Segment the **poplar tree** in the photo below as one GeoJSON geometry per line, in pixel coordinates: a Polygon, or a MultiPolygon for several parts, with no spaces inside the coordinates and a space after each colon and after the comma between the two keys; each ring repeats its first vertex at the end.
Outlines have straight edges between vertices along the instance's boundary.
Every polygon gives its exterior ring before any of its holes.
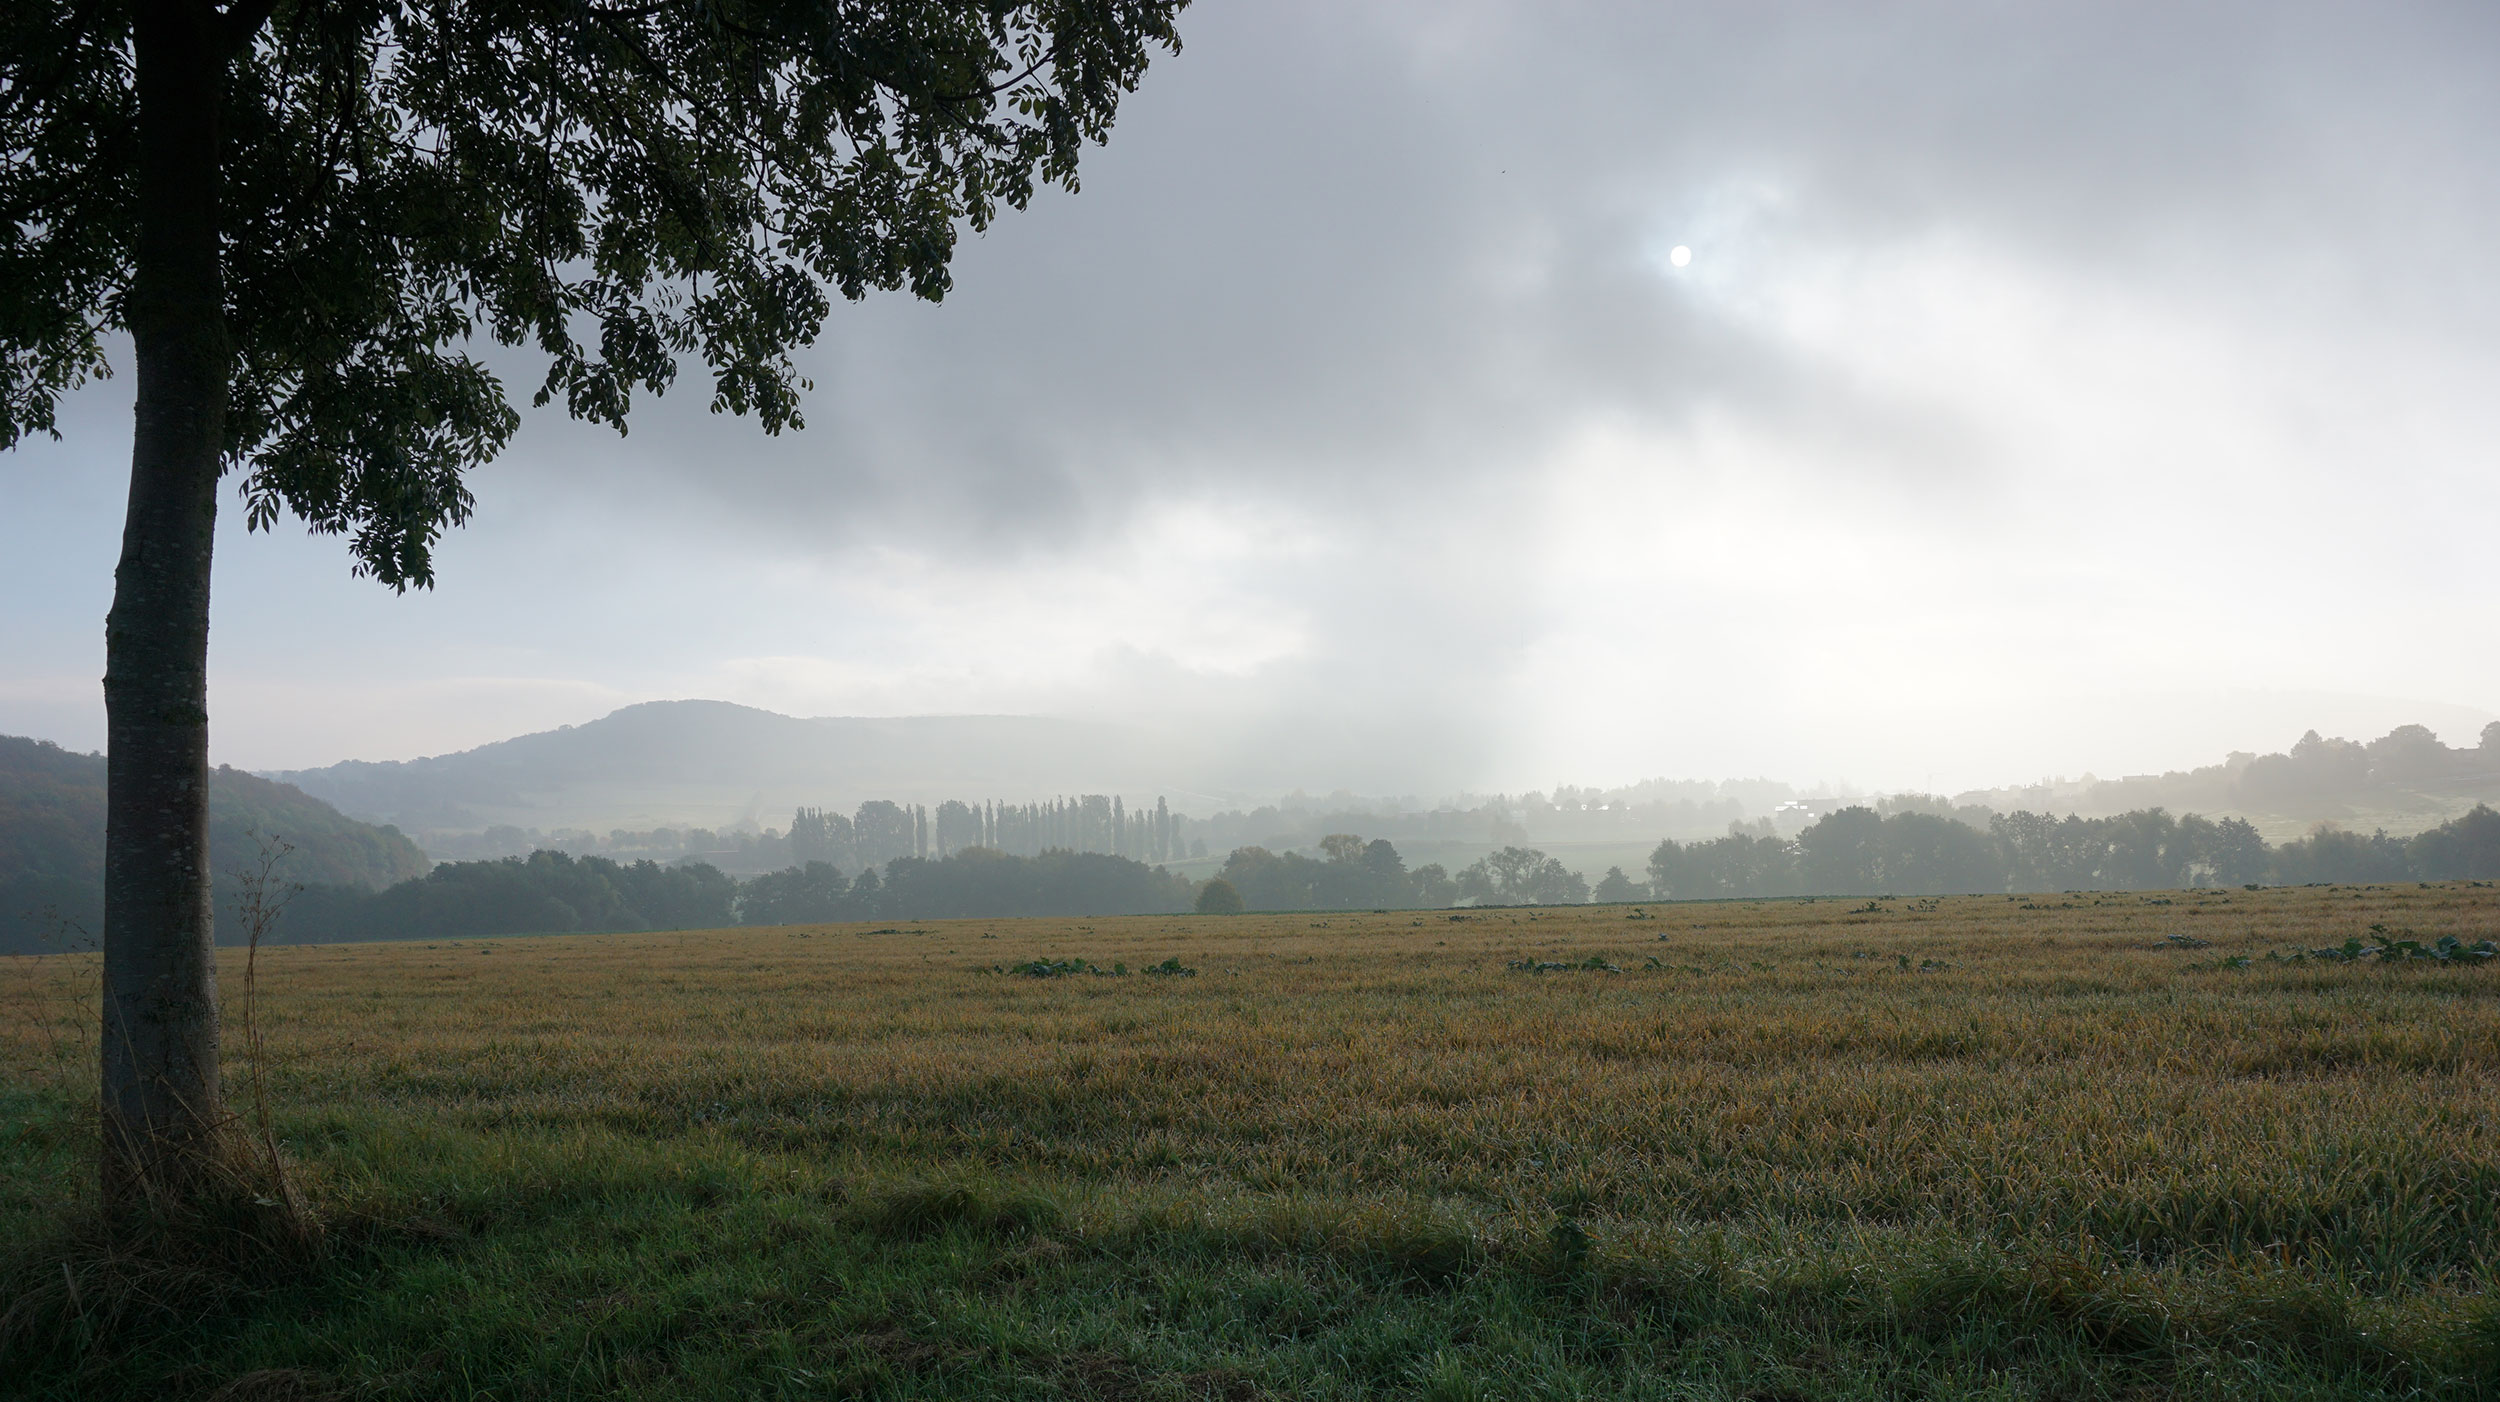
{"type": "Polygon", "coordinates": [[[882,288],[941,298],[955,241],[1054,183],[1074,188],[1081,148],[1102,139],[1156,49],[1176,49],[1177,0],[11,0],[0,6],[0,448],[56,429],[58,405],[126,339],[136,394],[129,501],[105,643],[109,760],[102,1025],[102,1171],[108,1202],[193,1194],[224,1144],[207,844],[207,646],[213,526],[226,477],[255,530],[290,516],[347,540],[354,571],[397,590],[431,585],[437,539],[472,513],[469,473],[503,450],[520,420],[494,365],[543,365],[530,399],[621,430],[638,395],[669,389],[685,361],[701,365],[712,410],[754,416],[767,433],[800,426],[803,379],[792,356],[819,334],[833,302],[882,288]]]}

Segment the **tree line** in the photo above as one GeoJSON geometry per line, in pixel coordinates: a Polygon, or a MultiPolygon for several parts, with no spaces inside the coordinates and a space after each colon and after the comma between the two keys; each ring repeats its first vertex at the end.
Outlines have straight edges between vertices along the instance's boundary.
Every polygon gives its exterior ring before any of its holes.
{"type": "Polygon", "coordinates": [[[2469,813],[2409,838],[2357,834],[2323,826],[2304,838],[2272,846],[2244,819],[2178,816],[2154,807],[2097,819],[2021,812],[1989,816],[1984,827],[1925,811],[1882,814],[1865,807],[1841,808],[1789,839],[1739,828],[1708,842],[1662,841],[1650,856],[1645,887],[1613,871],[1622,899],[1694,899],[1777,896],[2167,889],[2262,884],[2500,878],[2500,812],[2480,804],[2469,813]]]}
{"type": "MultiPolygon", "coordinates": [[[[293,891],[267,938],[279,943],[321,943],[354,940],[448,938],[546,933],[601,933],[898,919],[1142,914],[1188,910],[1196,894],[1191,882],[1128,857],[1055,849],[1031,858],[973,847],[937,859],[906,855],[848,876],[830,862],[816,861],[739,882],[706,863],[629,862],[543,850],[521,857],[440,864],[424,876],[380,890],[316,884],[293,891]]],[[[230,924],[219,931],[231,943],[244,933],[230,924]]]]}
{"type": "Polygon", "coordinates": [[[1196,891],[1187,879],[1126,856],[1056,848],[1028,857],[973,845],[940,857],[903,857],[846,878],[835,864],[818,861],[753,878],[738,888],[736,922],[751,926],[890,919],[1147,914],[1189,910],[1196,891]]]}
{"type": "Polygon", "coordinates": [[[866,801],[850,816],[804,807],[797,810],[785,840],[790,861],[801,867],[814,861],[869,869],[902,858],[938,859],[975,849],[1033,858],[1055,851],[1105,854],[1146,862],[1166,862],[1187,855],[1178,817],[1159,796],[1152,810],[1127,805],[1123,796],[1089,794],[1022,804],[947,800],[934,809],[882,800],[866,801]]]}
{"type": "Polygon", "coordinates": [[[1579,904],[1592,898],[1588,881],[1545,852],[1513,845],[1503,847],[1452,874],[1436,862],[1408,870],[1392,842],[1337,832],[1320,839],[1318,856],[1247,845],[1230,853],[1217,878],[1250,910],[1381,908],[1438,908],[1462,901],[1484,904],[1579,904]]]}
{"type": "MultiPolygon", "coordinates": [[[[2500,878],[2500,812],[2487,806],[2406,839],[2322,828],[2299,840],[2269,845],[2248,822],[2145,810],[2104,818],[1995,814],[1982,826],[1931,812],[1842,808],[1789,839],[1739,825],[1717,840],[1658,843],[1641,881],[1614,867],[1595,883],[1538,849],[1507,845],[1452,873],[1436,862],[1409,869],[1393,842],[1340,833],[1322,838],[1316,855],[1248,846],[1230,852],[1218,877],[1202,884],[1128,856],[1055,847],[1029,857],[974,845],[939,856],[904,855],[848,873],[830,861],[811,861],[740,882],[706,863],[627,862],[541,850],[524,857],[447,863],[382,890],[314,883],[295,891],[267,938],[282,943],[580,933],[917,919],[1100,916],[1190,911],[1437,908],[1458,904],[1549,905],[1609,901],[2159,889],[2248,885],[2500,878]]],[[[228,943],[244,934],[230,919],[220,929],[228,943]]]]}
{"type": "MultiPolygon", "coordinates": [[[[648,861],[627,863],[542,850],[521,858],[439,864],[424,876],[377,891],[342,886],[310,885],[292,893],[269,935],[277,942],[294,943],[711,928],[730,924],[738,887],[729,877],[704,863],[664,866],[648,861]]],[[[222,926],[219,934],[231,943],[241,932],[222,926]]]]}

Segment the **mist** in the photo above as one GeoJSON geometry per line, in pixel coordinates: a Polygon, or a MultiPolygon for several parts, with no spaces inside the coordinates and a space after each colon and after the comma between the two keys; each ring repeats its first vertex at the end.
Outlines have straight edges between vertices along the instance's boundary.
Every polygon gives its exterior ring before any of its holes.
{"type": "MultiPolygon", "coordinates": [[[[441,754],[663,698],[712,697],[799,716],[1032,715],[1154,727],[1246,791],[1439,795],[1762,775],[1803,786],[1953,792],[2061,775],[2155,773],[2288,746],[2309,728],[2362,741],[2416,721],[2462,749],[2500,712],[2500,655],[2486,647],[2500,262],[2485,236],[2500,208],[2484,138],[2500,126],[2500,19],[2480,6],[2145,6],[1325,5],[1287,1],[1194,10],[1183,55],[1152,72],[1083,182],[965,244],[944,306],[881,297],[843,310],[809,359],[808,429],[776,439],[704,411],[698,386],[643,407],[625,439],[536,412],[508,456],[477,475],[477,522],[444,542],[437,590],[400,597],[349,577],[338,541],[222,527],[212,682],[217,758],[259,771],[441,754]]],[[[94,386],[69,407],[62,440],[4,457],[0,730],[100,746],[101,639],[130,433],[127,377],[94,386]]]]}

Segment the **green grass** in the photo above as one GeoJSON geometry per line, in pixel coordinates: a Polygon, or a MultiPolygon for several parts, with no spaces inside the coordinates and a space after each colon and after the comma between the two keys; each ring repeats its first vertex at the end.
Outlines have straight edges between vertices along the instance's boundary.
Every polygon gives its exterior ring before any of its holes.
{"type": "Polygon", "coordinates": [[[2500,1397],[2494,1242],[2500,1240],[2500,969],[2262,963],[2384,924],[2424,940],[2493,930],[2500,891],[2404,887],[2061,901],[1757,903],[1569,911],[1005,922],[283,950],[263,954],[270,1086],[279,1134],[330,1228],[318,1256],[260,1266],[230,1248],[184,1271],[113,1251],[85,1204],[91,1120],[76,993],[91,964],[19,960],[19,1002],[0,1043],[0,1226],[8,1241],[0,1393],[21,1397],[1293,1398],[2500,1397]],[[993,968],[1076,957],[1132,977],[1022,979],[993,968]],[[1133,975],[1175,957],[1198,978],[1133,975]]]}

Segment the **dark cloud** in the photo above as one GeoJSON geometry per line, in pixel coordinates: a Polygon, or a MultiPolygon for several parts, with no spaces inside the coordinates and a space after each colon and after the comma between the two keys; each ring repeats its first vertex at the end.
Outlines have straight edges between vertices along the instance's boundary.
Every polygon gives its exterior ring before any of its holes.
{"type": "Polygon", "coordinates": [[[1189,51],[1155,72],[1073,198],[1055,195],[964,248],[957,295],[942,309],[887,298],[843,311],[817,355],[810,431],[774,442],[710,419],[690,392],[648,415],[625,444],[567,432],[534,433],[553,471],[629,463],[766,527],[1053,549],[1174,488],[1328,493],[1348,510],[1395,514],[1467,477],[1512,472],[1596,413],[1675,424],[1702,407],[1771,418],[1821,414],[1842,434],[1905,439],[1920,456],[1953,432],[1850,397],[1813,365],[1696,309],[1658,269],[1657,253],[1738,190],[1775,187],[1782,209],[1755,238],[1863,245],[1950,227],[2081,268],[2186,283],[2206,297],[2398,306],[2439,317],[2492,298],[2485,260],[2457,278],[2461,240],[2499,203],[2476,136],[2496,128],[2494,16],[2487,8],[2240,5],[1383,6],[1280,3],[1208,8],[1192,16],[1189,51]]]}
{"type": "MultiPolygon", "coordinates": [[[[1190,15],[1184,54],[1152,72],[1075,195],[1050,194],[965,246],[943,307],[881,297],[843,310],[810,358],[806,432],[771,439],[706,412],[696,383],[645,409],[628,439],[535,415],[512,456],[479,479],[486,519],[448,554],[447,598],[388,613],[333,575],[291,563],[221,586],[221,644],[283,673],[285,608],[314,609],[342,637],[417,619],[430,658],[493,653],[501,676],[650,696],[786,675],[736,697],[790,709],[1117,710],[1202,718],[1252,752],[1286,737],[1295,781],[1430,791],[1503,780],[1525,767],[1586,765],[1585,778],[1654,767],[1864,776],[1943,768],[1975,726],[2098,688],[2440,695],[2500,707],[2500,674],[2435,640],[2465,617],[2478,524],[2497,508],[2482,404],[2500,347],[2500,12],[2486,5],[1210,3],[1190,15]],[[2296,613],[2276,602],[2329,568],[2335,595],[2296,613]]],[[[1989,765],[2019,751],[2011,725],[1985,737],[1989,765]]],[[[2160,751],[2158,720],[2112,733],[2160,751]]],[[[2070,753],[2036,764],[2153,763],[2070,753]]]]}

